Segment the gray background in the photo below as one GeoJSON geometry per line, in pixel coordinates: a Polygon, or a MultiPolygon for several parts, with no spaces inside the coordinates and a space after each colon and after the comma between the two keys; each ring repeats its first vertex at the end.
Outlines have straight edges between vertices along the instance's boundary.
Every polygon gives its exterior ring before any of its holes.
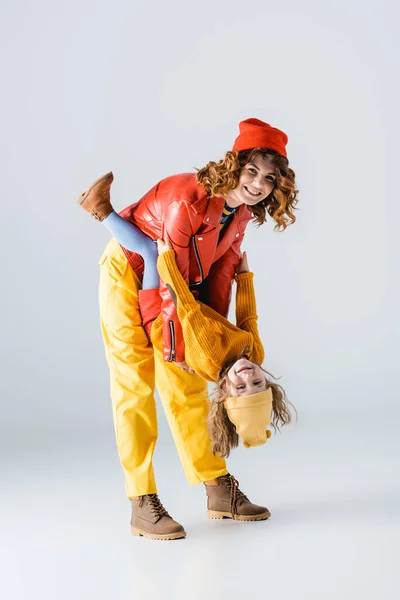
{"type": "Polygon", "coordinates": [[[144,3],[123,1],[15,2],[3,0],[0,8],[2,216],[1,455],[2,480],[1,553],[3,595],[8,598],[196,598],[272,594],[277,598],[398,598],[399,591],[395,568],[399,532],[398,421],[397,361],[399,324],[397,151],[399,132],[397,75],[399,66],[398,9],[395,1],[238,1],[144,3]],[[114,170],[113,203],[118,210],[135,201],[164,176],[190,170],[222,157],[236,138],[238,121],[258,116],[289,133],[289,157],[301,191],[297,223],[282,234],[275,233],[271,223],[247,231],[244,247],[255,272],[261,331],[267,353],[266,367],[278,375],[299,412],[299,423],[258,450],[237,449],[228,465],[250,498],[269,507],[274,515],[268,522],[248,524],[206,520],[203,486],[187,487],[161,408],[160,437],[155,457],[160,499],[189,532],[186,541],[163,544],[129,536],[129,509],[114,443],[107,370],[98,323],[97,295],[98,259],[108,239],[107,231],[76,206],[75,199],[91,181],[110,169],[114,170]]]}

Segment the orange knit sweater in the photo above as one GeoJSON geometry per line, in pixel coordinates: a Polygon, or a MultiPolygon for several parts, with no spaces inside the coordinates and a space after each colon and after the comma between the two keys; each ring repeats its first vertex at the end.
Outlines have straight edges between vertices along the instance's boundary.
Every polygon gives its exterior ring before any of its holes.
{"type": "MultiPolygon", "coordinates": [[[[176,302],[178,315],[182,326],[185,343],[185,359],[188,365],[194,369],[197,374],[209,381],[215,382],[222,366],[228,361],[239,355],[248,345],[250,353],[249,358],[254,362],[261,364],[264,359],[264,351],[259,335],[257,324],[256,302],[253,284],[253,273],[243,273],[236,275],[237,290],[236,295],[236,327],[231,323],[211,308],[196,300],[190,291],[176,264],[174,251],[170,250],[161,254],[158,258],[158,270],[162,279],[169,287],[176,302]]],[[[162,322],[160,316],[153,323],[151,336],[152,342],[158,347],[162,347],[162,322]]]]}

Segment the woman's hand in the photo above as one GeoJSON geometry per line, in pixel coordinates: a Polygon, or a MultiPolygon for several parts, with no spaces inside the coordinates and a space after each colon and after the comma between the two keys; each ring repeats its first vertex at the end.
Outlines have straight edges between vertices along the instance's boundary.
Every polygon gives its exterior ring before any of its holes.
{"type": "Polygon", "coordinates": [[[245,252],[241,253],[240,261],[236,268],[236,274],[250,272],[250,271],[247,259],[247,254],[248,253],[245,252]]]}
{"type": "Polygon", "coordinates": [[[166,241],[159,239],[157,241],[158,254],[160,255],[165,252],[169,250],[173,250],[173,248],[168,238],[167,237],[166,241]]]}

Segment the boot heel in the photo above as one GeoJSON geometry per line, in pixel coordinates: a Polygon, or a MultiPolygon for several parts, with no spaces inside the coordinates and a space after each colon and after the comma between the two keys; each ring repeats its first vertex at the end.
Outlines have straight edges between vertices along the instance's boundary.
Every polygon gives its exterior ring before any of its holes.
{"type": "Polygon", "coordinates": [[[231,513],[219,511],[208,510],[207,513],[208,518],[211,519],[215,519],[232,518],[232,517],[231,513]]]}

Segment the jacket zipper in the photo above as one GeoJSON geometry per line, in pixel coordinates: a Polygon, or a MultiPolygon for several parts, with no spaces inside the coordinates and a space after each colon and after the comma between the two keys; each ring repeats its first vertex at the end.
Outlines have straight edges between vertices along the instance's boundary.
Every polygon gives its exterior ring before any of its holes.
{"type": "Polygon", "coordinates": [[[193,247],[199,271],[200,277],[200,281],[192,284],[190,284],[190,287],[199,285],[202,283],[203,279],[203,271],[200,259],[197,248],[196,243],[195,237],[193,237],[192,240],[193,247]]]}
{"type": "Polygon", "coordinates": [[[169,322],[171,348],[169,360],[171,362],[175,361],[176,352],[175,349],[175,340],[174,323],[171,319],[169,322]]]}

